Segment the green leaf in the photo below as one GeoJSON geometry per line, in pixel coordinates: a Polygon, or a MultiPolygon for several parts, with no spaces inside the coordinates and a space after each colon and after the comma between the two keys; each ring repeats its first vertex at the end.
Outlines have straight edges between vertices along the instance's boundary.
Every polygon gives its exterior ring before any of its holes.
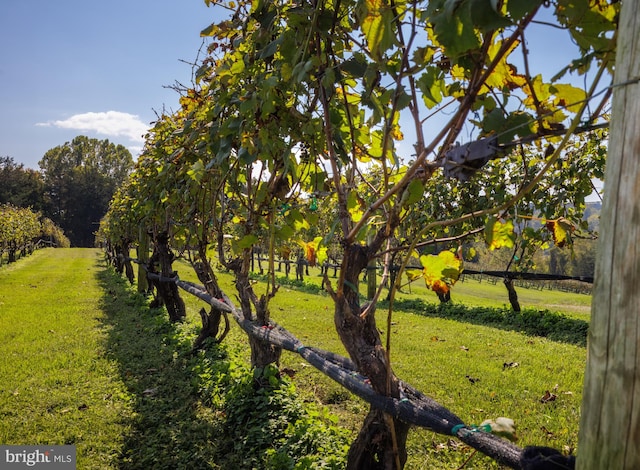
{"type": "Polygon", "coordinates": [[[416,83],[422,94],[422,96],[425,106],[430,109],[437,105],[441,102],[446,89],[446,84],[444,78],[444,74],[438,67],[430,66],[425,71],[419,78],[416,83]]]}
{"type": "Polygon", "coordinates": [[[462,2],[459,0],[446,0],[442,9],[431,17],[431,21],[433,29],[438,41],[442,44],[445,49],[447,56],[456,59],[469,50],[480,48],[480,39],[474,28],[467,2],[462,2]]]}
{"type": "Polygon", "coordinates": [[[291,238],[295,233],[295,231],[291,226],[287,225],[283,225],[275,230],[275,235],[277,239],[282,240],[287,240],[291,238]]]}
{"type": "Polygon", "coordinates": [[[363,3],[363,13],[361,21],[361,28],[365,36],[370,50],[374,57],[381,58],[385,51],[391,47],[393,43],[393,13],[384,0],[365,0],[363,3]]]}
{"type": "Polygon", "coordinates": [[[367,70],[368,65],[365,58],[363,54],[353,54],[355,55],[338,66],[340,70],[347,73],[355,78],[362,78],[367,70]]]}
{"type": "Polygon", "coordinates": [[[239,250],[237,251],[244,249],[249,248],[255,244],[258,240],[257,236],[252,234],[248,234],[243,237],[239,240],[235,242],[235,247],[239,250]]]}
{"type": "Polygon", "coordinates": [[[470,11],[472,20],[475,27],[484,32],[486,32],[510,26],[512,23],[509,19],[503,16],[496,10],[496,6],[492,0],[470,0],[470,11]]]}
{"type": "Polygon", "coordinates": [[[532,11],[541,4],[542,4],[542,0],[509,0],[507,3],[507,10],[512,20],[516,21],[523,18],[526,15],[532,11]]]}
{"type": "Polygon", "coordinates": [[[273,41],[268,44],[260,53],[259,58],[264,59],[271,57],[275,54],[283,40],[283,36],[280,36],[273,41]]]}
{"type": "Polygon", "coordinates": [[[310,228],[309,224],[301,212],[297,209],[292,209],[287,213],[286,218],[287,223],[293,228],[296,232],[302,230],[306,230],[310,228]]]}
{"type": "Polygon", "coordinates": [[[403,193],[401,200],[401,203],[403,207],[409,206],[417,202],[422,199],[424,192],[424,186],[422,182],[418,179],[413,179],[409,184],[403,193]]]}
{"type": "Polygon", "coordinates": [[[242,57],[239,57],[233,64],[230,69],[230,72],[235,75],[238,74],[242,73],[245,69],[245,65],[244,61],[242,57]]]}
{"type": "Polygon", "coordinates": [[[516,237],[514,230],[513,222],[509,220],[504,223],[493,217],[490,217],[485,225],[485,240],[490,250],[498,249],[502,247],[512,248],[514,245],[516,237]]]}
{"type": "Polygon", "coordinates": [[[186,174],[192,179],[197,182],[201,181],[205,173],[205,168],[203,163],[200,159],[192,165],[190,170],[186,174]]]}

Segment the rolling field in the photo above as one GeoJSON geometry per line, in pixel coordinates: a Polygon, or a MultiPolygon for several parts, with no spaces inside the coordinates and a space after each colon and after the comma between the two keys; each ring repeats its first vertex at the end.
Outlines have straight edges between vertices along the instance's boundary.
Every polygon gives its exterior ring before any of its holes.
{"type": "MultiPolygon", "coordinates": [[[[165,311],[148,309],[143,298],[105,266],[98,251],[85,249],[46,249],[0,270],[0,352],[6,360],[0,366],[0,442],[7,444],[76,444],[78,451],[78,468],[222,468],[215,446],[221,419],[213,397],[203,397],[193,385],[199,357],[190,354],[190,345],[198,331],[200,301],[183,292],[188,318],[183,325],[170,325],[165,311]]],[[[451,319],[427,317],[399,309],[392,314],[390,331],[386,331],[388,312],[382,308],[375,314],[384,341],[390,333],[392,364],[397,375],[451,409],[469,425],[503,416],[514,419],[518,428],[518,446],[544,445],[575,453],[583,374],[586,356],[584,346],[451,319]]],[[[287,328],[307,344],[344,354],[333,325],[332,308],[329,297],[283,285],[271,305],[272,319],[287,328]]],[[[284,352],[281,365],[294,371],[293,381],[302,399],[325,406],[338,416],[340,426],[356,432],[368,406],[314,369],[295,354],[284,352]]],[[[451,438],[415,428],[409,435],[407,469],[500,468],[494,463],[451,438]]],[[[522,307],[559,310],[571,317],[588,320],[590,296],[518,288],[522,307]]],[[[500,307],[507,303],[505,286],[467,280],[453,287],[453,302],[484,307],[500,307]]],[[[416,282],[398,299],[419,299],[436,303],[437,297],[416,282]]],[[[245,336],[235,324],[224,343],[248,356],[245,336]]],[[[183,279],[195,280],[187,266],[176,266],[183,279]]],[[[224,289],[232,293],[230,276],[219,276],[224,289]]],[[[307,283],[321,282],[313,272],[307,283]]]]}

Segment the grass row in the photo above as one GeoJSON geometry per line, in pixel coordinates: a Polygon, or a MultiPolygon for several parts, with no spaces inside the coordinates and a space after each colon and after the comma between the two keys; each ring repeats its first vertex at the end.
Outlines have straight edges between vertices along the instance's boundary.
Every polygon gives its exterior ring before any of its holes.
{"type": "MultiPolygon", "coordinates": [[[[197,333],[201,303],[185,293],[189,316],[183,325],[170,325],[163,310],[149,310],[147,302],[101,264],[95,251],[47,250],[0,271],[0,353],[14,359],[0,369],[0,443],[76,443],[80,468],[243,468],[243,434],[233,435],[227,423],[230,397],[242,398],[247,390],[246,368],[248,349],[245,335],[234,327],[221,350],[213,349],[195,356],[190,353],[191,342],[197,333]],[[53,358],[62,365],[47,369],[46,364],[53,358]],[[50,307],[31,307],[35,299],[50,307]],[[51,277],[62,279],[48,288],[51,277]],[[32,326],[46,323],[45,331],[32,326]]],[[[575,450],[585,350],[576,340],[557,341],[521,332],[522,328],[486,325],[445,311],[418,296],[399,299],[399,305],[412,311],[394,311],[390,331],[385,331],[387,312],[381,308],[376,315],[383,335],[391,334],[391,354],[396,374],[447,406],[469,424],[478,424],[485,419],[507,416],[517,421],[520,445],[548,445],[568,452],[575,450]],[[556,398],[541,402],[547,390],[556,398]]],[[[278,391],[283,408],[297,412],[301,400],[312,413],[289,419],[282,436],[281,448],[327,432],[352,439],[369,407],[291,353],[284,353],[282,363],[294,376],[290,387],[278,391]],[[336,426],[322,409],[328,409],[339,418],[336,426]]],[[[330,299],[307,288],[283,285],[272,304],[272,317],[308,344],[345,354],[335,333],[330,299]]],[[[450,438],[416,428],[410,433],[408,469],[459,468],[473,452],[450,438]]],[[[489,459],[476,454],[464,468],[498,468],[489,459]]],[[[286,457],[271,449],[273,468],[285,468],[286,457]]],[[[232,293],[232,279],[222,273],[220,282],[232,293]]],[[[192,280],[187,267],[178,267],[182,278],[192,280]]],[[[249,408],[256,409],[259,397],[251,396],[249,408]]],[[[314,284],[318,279],[312,275],[305,284],[314,284]]]]}

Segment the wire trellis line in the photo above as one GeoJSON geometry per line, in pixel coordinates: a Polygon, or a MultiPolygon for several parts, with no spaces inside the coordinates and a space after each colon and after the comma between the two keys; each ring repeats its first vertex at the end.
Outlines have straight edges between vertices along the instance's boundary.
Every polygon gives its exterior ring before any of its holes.
{"type": "MultiPolygon", "coordinates": [[[[274,322],[262,327],[245,318],[226,295],[221,299],[217,299],[208,294],[204,287],[192,282],[180,280],[178,276],[168,277],[148,271],[146,265],[135,260],[131,260],[141,265],[150,279],[159,282],[175,283],[178,287],[207,303],[212,307],[231,314],[240,327],[249,335],[291,352],[298,354],[314,367],[336,382],[374,407],[406,423],[427,429],[442,435],[453,435],[469,446],[479,451],[505,466],[516,469],[542,470],[547,467],[535,465],[532,461],[548,454],[555,455],[556,461],[573,462],[574,457],[566,457],[553,449],[542,447],[531,447],[521,448],[511,442],[496,435],[480,430],[477,426],[465,424],[460,418],[448,409],[404,381],[400,381],[401,396],[397,398],[381,395],[374,390],[366,377],[359,373],[355,364],[352,360],[329,351],[305,345],[289,331],[274,322]]],[[[571,465],[558,468],[573,468],[571,465]]]]}

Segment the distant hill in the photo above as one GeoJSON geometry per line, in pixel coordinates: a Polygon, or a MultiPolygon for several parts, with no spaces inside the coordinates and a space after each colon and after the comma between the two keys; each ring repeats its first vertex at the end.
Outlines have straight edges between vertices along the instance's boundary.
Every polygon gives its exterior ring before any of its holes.
{"type": "Polygon", "coordinates": [[[587,202],[583,217],[583,220],[587,221],[589,225],[589,230],[595,232],[599,232],[599,225],[600,215],[602,207],[602,203],[599,201],[595,202],[587,202]]]}

